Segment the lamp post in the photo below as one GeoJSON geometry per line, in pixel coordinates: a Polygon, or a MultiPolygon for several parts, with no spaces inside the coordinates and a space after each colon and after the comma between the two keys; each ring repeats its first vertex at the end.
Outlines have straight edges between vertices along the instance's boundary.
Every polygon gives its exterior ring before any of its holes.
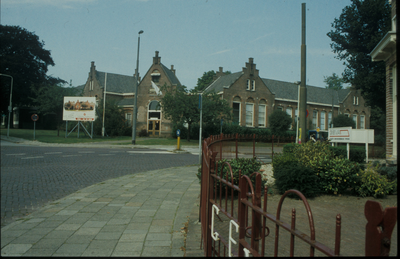
{"type": "Polygon", "coordinates": [[[140,38],[140,34],[144,33],[143,32],[143,30],[140,30],[138,33],[138,40],[137,59],[136,68],[134,78],[134,84],[135,90],[134,88],[135,93],[134,100],[133,119],[132,128],[132,144],[135,145],[136,139],[136,127],[137,109],[137,95],[139,72],[138,73],[139,61],[139,56],[140,38]]]}
{"type": "Polygon", "coordinates": [[[300,143],[299,142],[298,139],[299,141],[298,131],[299,133],[299,116],[300,108],[299,110],[300,98],[300,87],[301,83],[300,81],[296,81],[295,83],[298,87],[298,96],[297,109],[298,113],[297,111],[296,122],[296,144],[300,143]]]}
{"type": "Polygon", "coordinates": [[[7,137],[9,137],[10,120],[11,113],[12,107],[12,97],[13,81],[13,77],[9,75],[4,74],[0,74],[0,76],[4,76],[12,78],[11,79],[11,83],[10,98],[8,110],[9,115],[8,118],[8,123],[7,127],[8,125],[7,132],[7,137]]]}

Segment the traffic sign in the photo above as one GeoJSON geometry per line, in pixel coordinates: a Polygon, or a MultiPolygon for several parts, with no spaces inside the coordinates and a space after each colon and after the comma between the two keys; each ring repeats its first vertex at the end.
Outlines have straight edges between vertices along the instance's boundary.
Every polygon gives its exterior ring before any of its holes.
{"type": "Polygon", "coordinates": [[[306,109],[306,117],[308,117],[309,113],[308,109],[306,109]]]}
{"type": "Polygon", "coordinates": [[[38,120],[39,116],[37,114],[33,114],[31,117],[32,121],[36,122],[38,120]]]}
{"type": "Polygon", "coordinates": [[[179,138],[181,132],[179,131],[181,130],[177,129],[176,134],[179,138]]]}

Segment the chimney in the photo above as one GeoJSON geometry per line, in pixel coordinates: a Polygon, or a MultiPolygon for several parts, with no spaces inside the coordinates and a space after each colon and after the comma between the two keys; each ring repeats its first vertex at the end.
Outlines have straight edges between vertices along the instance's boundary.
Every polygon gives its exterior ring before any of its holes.
{"type": "Polygon", "coordinates": [[[175,76],[175,72],[174,65],[171,65],[171,70],[174,74],[175,76]]]}
{"type": "Polygon", "coordinates": [[[91,79],[92,81],[95,76],[95,74],[96,66],[93,64],[96,62],[92,61],[91,64],[91,66],[89,76],[91,79]]]}
{"type": "Polygon", "coordinates": [[[153,59],[153,64],[160,64],[161,62],[160,63],[161,57],[158,56],[159,52],[160,51],[155,51],[155,57],[153,59]]]}
{"type": "Polygon", "coordinates": [[[215,80],[217,78],[224,75],[223,68],[224,67],[219,67],[219,71],[217,71],[215,76],[214,77],[215,80]]]}
{"type": "Polygon", "coordinates": [[[249,71],[249,75],[252,76],[257,76],[258,74],[258,70],[255,69],[256,65],[253,61],[253,58],[249,58],[249,62],[246,62],[246,67],[244,67],[242,71],[245,72],[246,70],[249,71]]]}

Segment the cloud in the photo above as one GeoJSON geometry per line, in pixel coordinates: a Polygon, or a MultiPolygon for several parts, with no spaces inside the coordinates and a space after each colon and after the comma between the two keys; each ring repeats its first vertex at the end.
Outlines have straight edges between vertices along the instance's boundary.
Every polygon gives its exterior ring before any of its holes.
{"type": "Polygon", "coordinates": [[[97,0],[3,0],[2,3],[5,6],[11,6],[31,4],[32,5],[42,5],[53,6],[65,9],[70,9],[74,7],[71,5],[78,4],[85,4],[97,2],[97,0]]]}
{"type": "Polygon", "coordinates": [[[233,50],[235,49],[228,49],[220,51],[207,55],[209,56],[216,55],[228,52],[233,50]]]}

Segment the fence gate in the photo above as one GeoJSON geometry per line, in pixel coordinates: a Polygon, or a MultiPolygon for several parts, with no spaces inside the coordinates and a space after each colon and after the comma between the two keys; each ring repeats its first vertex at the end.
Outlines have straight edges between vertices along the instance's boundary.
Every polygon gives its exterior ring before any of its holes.
{"type": "MultiPolygon", "coordinates": [[[[313,216],[309,205],[303,194],[296,190],[288,190],[281,197],[279,201],[276,215],[267,212],[267,206],[268,200],[267,187],[262,194],[262,178],[260,173],[256,172],[249,176],[242,176],[239,170],[239,182],[237,186],[234,182],[232,168],[228,162],[224,162],[220,168],[216,168],[216,158],[221,149],[213,147],[213,145],[221,147],[224,140],[223,136],[213,136],[203,141],[200,214],[202,234],[202,243],[205,256],[294,256],[296,239],[296,246],[302,247],[300,251],[308,253],[301,256],[314,256],[316,250],[327,256],[340,256],[341,226],[341,215],[337,214],[336,219],[333,219],[332,224],[335,228],[334,250],[316,240],[313,216]],[[297,196],[303,203],[306,211],[305,216],[308,223],[309,235],[296,228],[296,210],[292,208],[290,224],[282,221],[281,216],[282,206],[287,195],[297,196]],[[284,246],[285,254],[279,254],[279,246],[284,246]],[[224,168],[229,173],[223,174],[224,168]],[[286,231],[280,235],[280,230],[286,231]],[[283,234],[290,237],[285,239],[283,234]]],[[[397,207],[387,208],[383,212],[381,204],[374,201],[367,201],[365,208],[365,214],[368,221],[366,228],[366,242],[365,255],[388,256],[390,249],[390,238],[397,219],[397,207]]]]}

